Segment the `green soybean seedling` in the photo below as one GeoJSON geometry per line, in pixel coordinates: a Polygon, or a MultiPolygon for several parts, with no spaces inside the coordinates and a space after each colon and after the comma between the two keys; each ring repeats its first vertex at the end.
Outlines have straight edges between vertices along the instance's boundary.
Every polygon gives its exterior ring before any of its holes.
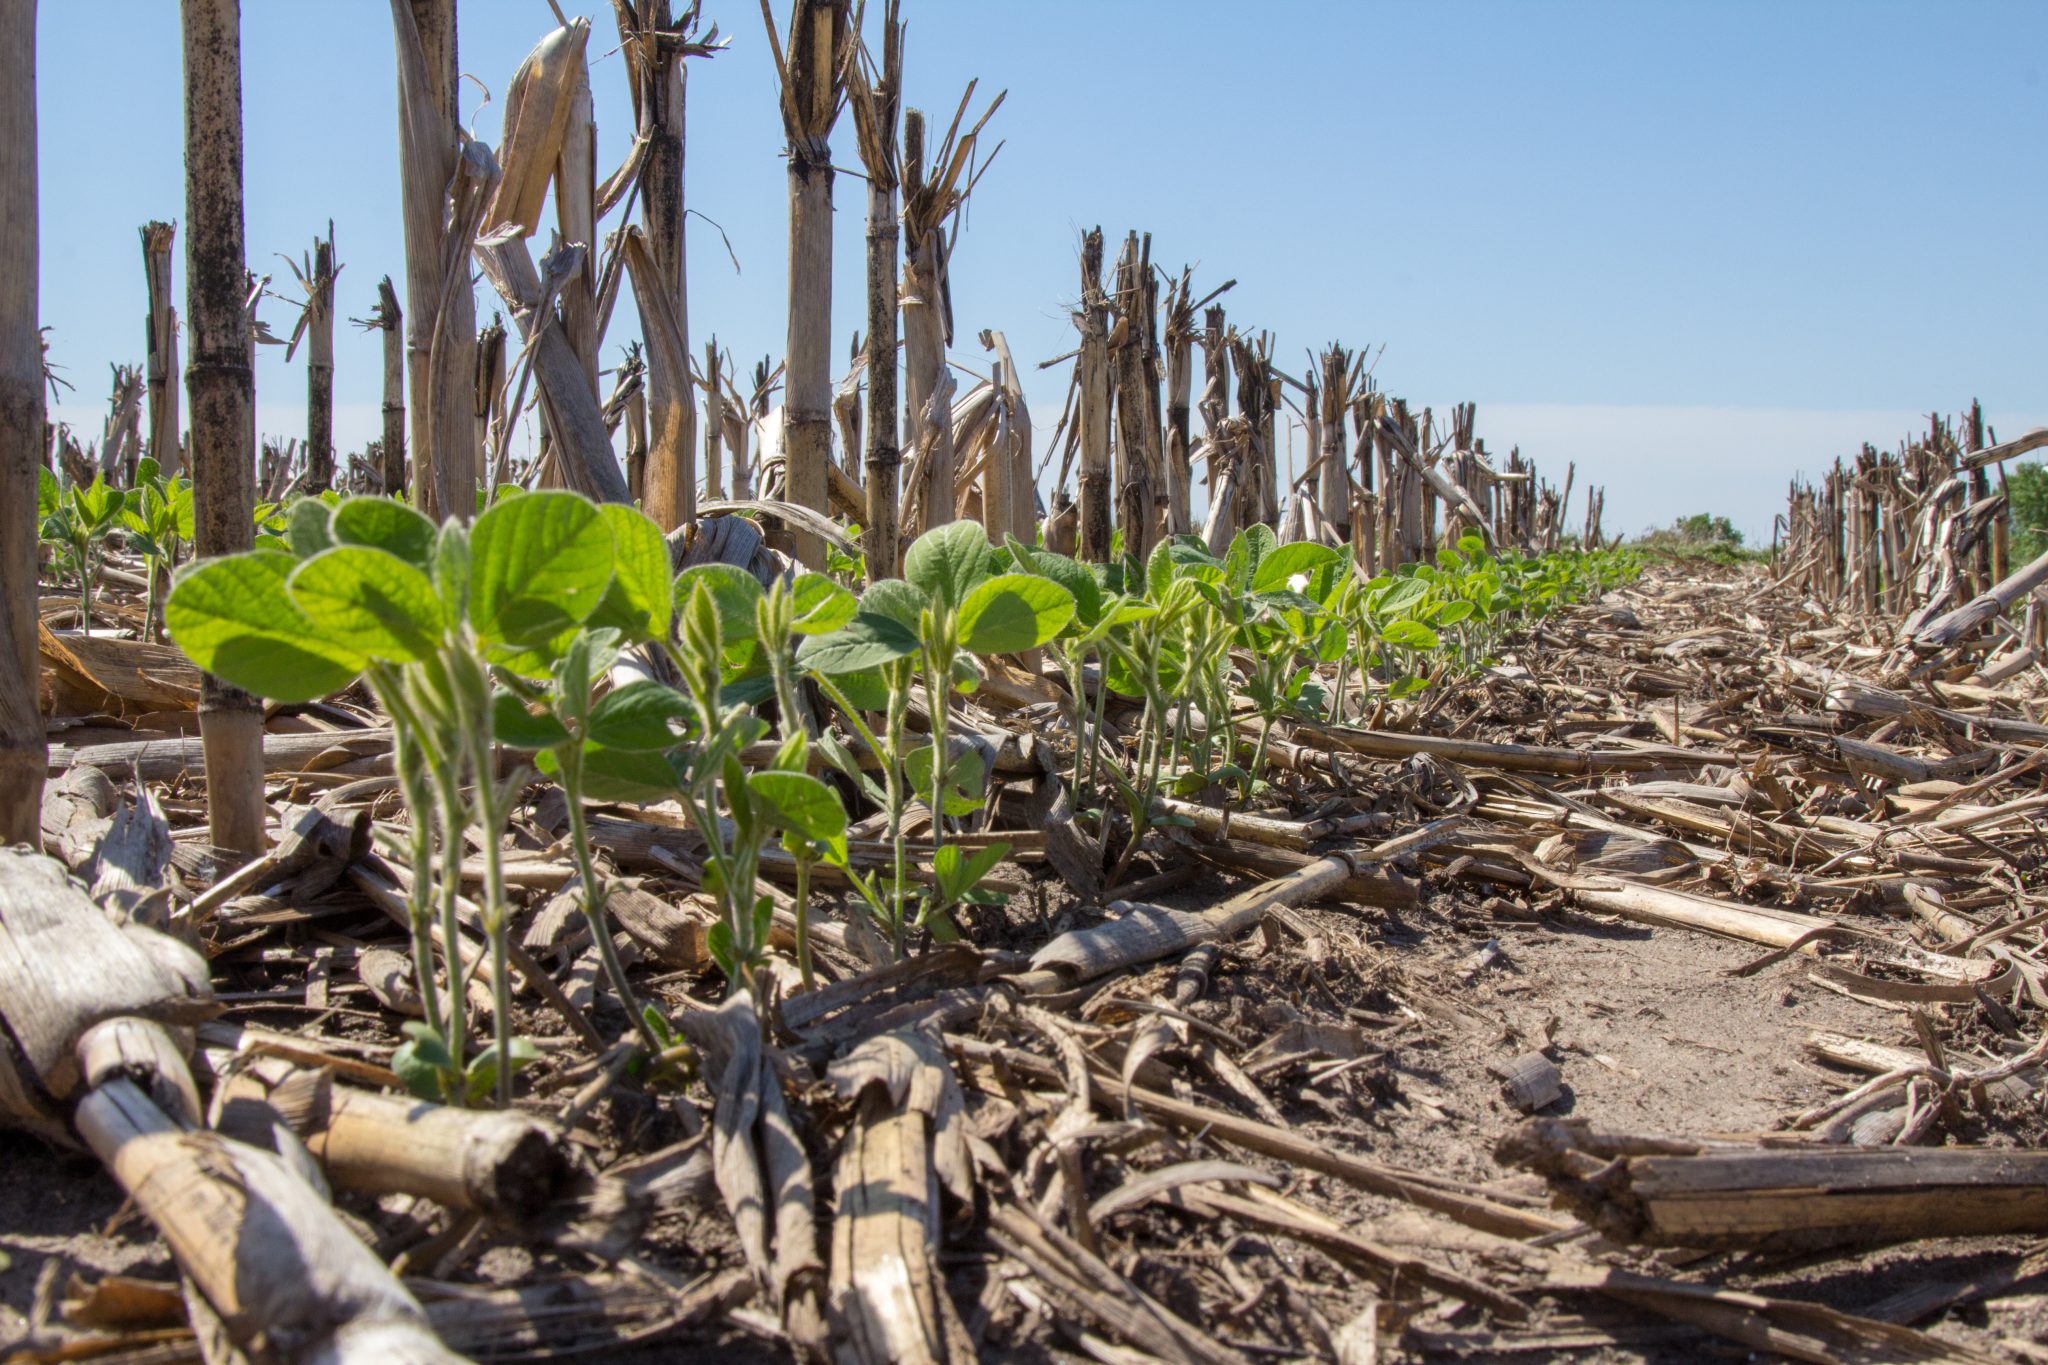
{"type": "Polygon", "coordinates": [[[980,809],[987,774],[978,753],[951,754],[949,700],[956,690],[970,690],[980,678],[970,656],[1012,653],[1040,647],[1056,637],[1075,614],[1075,597],[1057,583],[1033,573],[996,571],[998,559],[981,526],[960,520],[926,531],[905,554],[905,578],[871,584],[853,616],[840,629],[805,640],[797,662],[828,683],[843,709],[855,713],[843,684],[848,679],[883,702],[885,736],[862,735],[883,764],[893,866],[884,916],[899,958],[914,927],[944,939],[954,934],[949,912],[967,898],[1008,848],[994,845],[967,859],[944,845],[946,820],[980,809]],[[908,913],[908,861],[902,817],[911,788],[924,796],[931,814],[935,882],[925,893],[914,918],[908,913]],[[921,683],[929,714],[930,742],[911,748],[903,730],[912,686],[921,683]]]}
{"type": "Polygon", "coordinates": [[[577,494],[551,491],[511,497],[491,507],[466,528],[455,521],[440,527],[389,497],[294,502],[278,539],[288,548],[262,548],[191,564],[177,576],[165,615],[175,641],[200,666],[249,691],[281,701],[316,700],[365,675],[399,736],[395,763],[410,800],[431,795],[440,843],[439,877],[431,900],[417,886],[435,874],[418,830],[413,838],[415,892],[408,904],[422,996],[432,978],[430,904],[437,899],[448,969],[448,1006],[441,1018],[412,1023],[392,1065],[417,1093],[468,1103],[494,1092],[500,1104],[510,1103],[514,1073],[536,1055],[530,1043],[513,1037],[502,841],[520,778],[498,779],[492,663],[530,676],[547,673],[610,590],[614,581],[615,535],[605,514],[577,494]],[[479,912],[490,950],[495,1039],[473,1057],[466,1057],[459,910],[463,849],[474,831],[484,863],[479,912]]]}
{"type": "Polygon", "coordinates": [[[691,713],[687,697],[654,680],[636,680],[595,697],[596,684],[607,673],[623,645],[665,641],[675,611],[667,542],[653,522],[630,506],[606,503],[599,509],[613,535],[613,576],[604,596],[583,627],[541,649],[520,656],[496,669],[501,689],[493,697],[494,726],[500,742],[537,751],[537,765],[561,784],[568,813],[571,851],[578,875],[579,901],[609,983],[646,1046],[657,1056],[668,1049],[674,1037],[656,1008],[638,1001],[619,959],[606,911],[608,892],[590,836],[586,808],[589,800],[658,800],[675,793],[678,781],[665,755],[682,741],[670,723],[691,713]],[[527,676],[546,662],[550,687],[527,676]]]}
{"type": "Polygon", "coordinates": [[[190,481],[181,477],[165,478],[156,459],[144,456],[138,462],[134,487],[127,492],[120,517],[128,548],[144,556],[147,586],[144,626],[144,638],[160,639],[162,600],[170,571],[178,565],[195,534],[194,502],[190,481]]]}
{"type": "Polygon", "coordinates": [[[45,469],[39,475],[40,538],[56,547],[60,564],[77,575],[80,595],[80,630],[90,630],[93,589],[100,571],[106,536],[118,527],[127,502],[125,493],[107,486],[103,476],[96,475],[89,486],[74,485],[58,493],[54,477],[45,469]]]}

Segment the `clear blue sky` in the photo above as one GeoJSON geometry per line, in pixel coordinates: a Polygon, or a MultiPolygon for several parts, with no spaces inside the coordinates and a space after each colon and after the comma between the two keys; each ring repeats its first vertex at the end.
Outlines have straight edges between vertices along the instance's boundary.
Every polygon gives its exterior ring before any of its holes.
{"type": "MultiPolygon", "coordinates": [[[[908,99],[944,121],[969,76],[1010,95],[991,128],[1007,144],[977,193],[953,272],[960,361],[980,368],[979,328],[1004,329],[1025,367],[1069,349],[1079,229],[1152,230],[1156,262],[1195,264],[1200,285],[1239,280],[1225,302],[1236,325],[1274,330],[1285,369],[1330,339],[1378,348],[1381,387],[1441,411],[1472,398],[1490,448],[1518,442],[1556,479],[1569,459],[1608,488],[1608,528],[1633,529],[1709,507],[1764,535],[1789,477],[1978,396],[2001,433],[2048,420],[2044,370],[2048,8],[2038,4],[1400,4],[1098,0],[906,0],[908,99]]],[[[184,215],[178,7],[169,0],[43,0],[39,33],[44,317],[76,393],[60,414],[96,435],[110,361],[140,362],[145,303],[136,225],[184,215]]],[[[367,313],[379,275],[402,279],[391,24],[385,0],[243,0],[249,247],[252,264],[292,286],[282,261],[336,221],[343,317],[367,313]]],[[[708,0],[732,49],[690,67],[688,203],[724,226],[743,267],[736,275],[716,232],[691,219],[692,339],[715,332],[744,365],[783,348],[785,188],[774,80],[756,0],[708,0]]],[[[552,20],[544,0],[461,0],[461,66],[496,94],[552,20]]],[[[609,4],[562,1],[590,17],[602,171],[627,147],[631,124],[609,4]]],[[[337,339],[338,441],[351,449],[376,432],[377,343],[344,324],[337,339]]],[[[840,177],[835,355],[861,320],[863,184],[840,177]]],[[[266,347],[258,373],[259,428],[269,435],[303,430],[303,366],[266,347]]],[[[1065,392],[1065,370],[1028,377],[1045,429],[1065,392]]],[[[464,117],[495,143],[502,115],[467,84],[464,117]]],[[[615,320],[605,363],[638,328],[626,295],[615,320]]],[[[833,139],[840,165],[858,167],[850,118],[833,139]]],[[[263,316],[284,334],[292,309],[272,301],[263,316]]]]}

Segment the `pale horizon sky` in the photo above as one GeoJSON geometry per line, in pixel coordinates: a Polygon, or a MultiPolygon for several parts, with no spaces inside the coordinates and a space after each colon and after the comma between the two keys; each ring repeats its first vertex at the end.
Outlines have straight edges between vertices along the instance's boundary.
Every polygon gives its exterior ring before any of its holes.
{"type": "MultiPolygon", "coordinates": [[[[1886,447],[1976,397],[2005,437],[2048,420],[2040,338],[2048,285],[2039,264],[2048,8],[2027,4],[1362,4],[906,0],[908,101],[944,122],[969,76],[1009,95],[989,129],[1005,146],[977,192],[953,266],[958,361],[982,369],[979,329],[1003,329],[1019,357],[1043,442],[1065,392],[1066,371],[1034,366],[1071,348],[1078,231],[1151,230],[1156,263],[1194,265],[1198,291],[1236,277],[1223,301],[1235,326],[1274,331],[1283,369],[1333,339],[1378,350],[1381,388],[1442,412],[1470,398],[1490,450],[1518,444],[1555,483],[1575,460],[1574,521],[1588,483],[1607,485],[1607,529],[1634,532],[1692,511],[1719,511],[1765,542],[1789,481],[1871,442],[1886,447]]],[[[177,7],[159,0],[44,1],[38,33],[43,310],[56,362],[76,388],[53,415],[97,436],[111,362],[140,363],[145,302],[136,226],[184,217],[177,7]]],[[[290,293],[286,267],[333,218],[340,261],[336,444],[357,449],[378,430],[378,341],[345,323],[368,312],[380,275],[403,279],[390,18],[384,0],[243,0],[250,264],[290,293]]],[[[714,331],[743,368],[783,349],[786,204],[780,119],[758,4],[708,0],[731,50],[690,66],[688,204],[725,228],[741,269],[704,219],[690,220],[690,329],[697,347],[714,331]]],[[[461,0],[461,67],[495,95],[553,20],[544,0],[461,0]]],[[[610,6],[564,0],[565,12],[588,14],[602,171],[622,156],[631,128],[610,6]]],[[[862,322],[864,184],[838,179],[834,356],[862,322]]],[[[264,347],[258,365],[258,432],[303,433],[304,361],[264,347]]],[[[495,143],[502,109],[465,81],[464,118],[495,143]]],[[[607,366],[638,329],[626,295],[606,343],[607,366]]],[[[848,116],[832,138],[838,165],[859,167],[848,116]]],[[[261,316],[287,335],[294,310],[272,300],[261,316]]]]}

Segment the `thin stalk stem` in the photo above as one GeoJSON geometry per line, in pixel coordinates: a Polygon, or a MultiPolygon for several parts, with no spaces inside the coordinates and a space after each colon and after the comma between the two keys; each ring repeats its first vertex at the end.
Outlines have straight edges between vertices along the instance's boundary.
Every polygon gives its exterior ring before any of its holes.
{"type": "Polygon", "coordinates": [[[812,859],[800,852],[796,859],[795,909],[797,954],[801,983],[805,992],[816,988],[809,931],[809,877],[812,859]]]}
{"type": "Polygon", "coordinates": [[[645,1018],[616,949],[606,915],[608,893],[596,867],[582,796],[583,753],[580,741],[574,741],[557,751],[568,809],[573,857],[583,889],[582,907],[604,970],[627,1015],[651,1054],[659,1054],[664,1046],[645,1018]]]}

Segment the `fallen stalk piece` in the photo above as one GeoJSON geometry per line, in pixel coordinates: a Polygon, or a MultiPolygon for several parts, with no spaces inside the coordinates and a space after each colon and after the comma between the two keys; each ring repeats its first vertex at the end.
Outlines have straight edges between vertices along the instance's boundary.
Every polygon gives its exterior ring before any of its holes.
{"type": "Polygon", "coordinates": [[[1610,1238],[1634,1244],[1708,1249],[1789,1251],[1945,1237],[2048,1232],[2048,1153],[1968,1148],[1783,1149],[1591,1133],[1582,1124],[1535,1118],[1502,1140],[1497,1156],[1545,1175],[1555,1197],[1610,1238]]]}

